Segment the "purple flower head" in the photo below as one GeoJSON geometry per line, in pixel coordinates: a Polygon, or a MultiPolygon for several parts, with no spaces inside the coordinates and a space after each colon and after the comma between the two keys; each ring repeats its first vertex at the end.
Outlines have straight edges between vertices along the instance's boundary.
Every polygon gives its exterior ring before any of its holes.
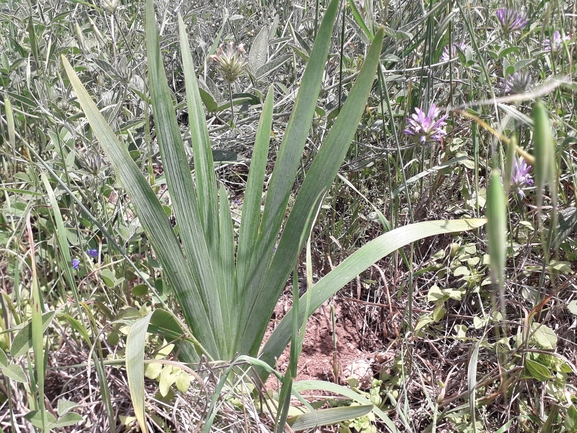
{"type": "Polygon", "coordinates": [[[448,46],[444,47],[443,52],[441,55],[440,60],[444,62],[449,60],[458,56],[458,50],[465,52],[467,45],[463,43],[457,43],[451,44],[450,51],[448,46]]]}
{"type": "Polygon", "coordinates": [[[415,114],[412,114],[410,118],[407,119],[407,127],[404,131],[405,134],[413,136],[415,140],[424,145],[433,141],[440,143],[446,135],[445,127],[447,115],[445,115],[436,120],[435,119],[440,114],[440,110],[432,103],[427,114],[420,108],[415,108],[415,114]]]}
{"type": "Polygon", "coordinates": [[[88,255],[93,258],[97,258],[98,256],[98,250],[96,249],[90,249],[90,247],[87,251],[88,255]]]}
{"type": "Polygon", "coordinates": [[[73,269],[77,269],[79,268],[80,260],[75,258],[74,260],[73,258],[71,264],[73,269]]]}
{"type": "Polygon", "coordinates": [[[554,31],[552,40],[546,39],[543,42],[544,48],[547,52],[548,51],[554,50],[553,51],[560,49],[563,43],[569,40],[571,38],[568,36],[561,36],[560,32],[558,31],[554,31]]]}
{"type": "Polygon", "coordinates": [[[519,31],[523,29],[527,25],[528,21],[524,16],[524,15],[516,11],[510,9],[502,8],[496,11],[497,17],[504,33],[507,34],[519,31]]]}
{"type": "Polygon", "coordinates": [[[511,188],[516,191],[521,198],[525,197],[525,193],[523,192],[523,188],[529,187],[533,185],[534,181],[532,177],[529,173],[531,169],[531,166],[527,164],[523,157],[515,158],[513,168],[511,182],[511,188]]]}
{"type": "Polygon", "coordinates": [[[531,77],[529,73],[525,72],[517,71],[507,77],[504,81],[504,90],[506,94],[518,94],[523,93],[530,87],[531,81],[531,77]]]}

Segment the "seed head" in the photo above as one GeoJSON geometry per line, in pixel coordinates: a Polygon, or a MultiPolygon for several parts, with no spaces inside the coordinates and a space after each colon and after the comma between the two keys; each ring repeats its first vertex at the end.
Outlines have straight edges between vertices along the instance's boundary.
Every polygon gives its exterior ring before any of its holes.
{"type": "Polygon", "coordinates": [[[118,6],[119,2],[119,0],[101,0],[101,5],[103,9],[111,14],[114,14],[118,6]]]}
{"type": "Polygon", "coordinates": [[[238,79],[243,73],[247,63],[244,57],[245,52],[244,45],[240,44],[235,50],[234,42],[230,41],[225,47],[221,44],[217,50],[216,54],[210,56],[210,59],[218,63],[218,68],[226,81],[232,83],[238,79]]]}
{"type": "Polygon", "coordinates": [[[518,94],[523,93],[530,87],[531,81],[530,73],[526,72],[517,71],[507,77],[504,81],[504,89],[506,94],[518,94]]]}

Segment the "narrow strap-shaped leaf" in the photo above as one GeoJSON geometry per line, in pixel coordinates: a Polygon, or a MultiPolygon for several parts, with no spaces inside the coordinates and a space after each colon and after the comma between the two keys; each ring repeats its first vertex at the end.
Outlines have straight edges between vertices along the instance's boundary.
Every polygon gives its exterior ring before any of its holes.
{"type": "Polygon", "coordinates": [[[237,281],[239,290],[246,290],[245,286],[247,278],[247,274],[256,245],[260,220],[263,189],[269,147],[273,110],[273,88],[271,85],[265,100],[257,131],[243,203],[237,257],[237,281]]]}
{"type": "MultiPolygon", "coordinates": [[[[413,242],[430,236],[465,231],[477,228],[485,224],[486,219],[464,219],[460,220],[442,220],[421,222],[397,228],[374,239],[355,252],[315,284],[310,290],[310,308],[308,312],[300,311],[301,320],[305,319],[305,313],[308,317],[323,303],[354,278],[368,268],[374,263],[396,250],[413,242]]],[[[264,346],[259,358],[273,366],[274,361],[282,352],[290,340],[292,315],[289,311],[281,321],[264,346]]]]}
{"type": "Polygon", "coordinates": [[[127,337],[125,362],[131,399],[137,420],[143,433],[147,433],[145,406],[144,373],[144,351],[147,331],[151,318],[154,313],[151,313],[136,322],[131,326],[127,337]]]}
{"type": "MultiPolygon", "coordinates": [[[[266,259],[272,257],[275,243],[285,214],[289,196],[293,186],[304,147],[312,122],[314,111],[316,106],[325,64],[335,20],[338,10],[339,0],[331,0],[321,24],[315,41],[309,62],[304,73],[302,81],[288,125],[279,152],[266,197],[265,207],[259,229],[258,240],[253,255],[256,259],[251,261],[251,268],[249,272],[249,278],[263,278],[270,261],[266,259]]],[[[246,293],[243,311],[243,319],[241,323],[246,324],[247,320],[252,320],[251,316],[258,293],[255,288],[261,286],[250,281],[246,283],[252,286],[246,293]]],[[[265,315],[261,314],[259,323],[254,325],[261,327],[265,315]]],[[[243,333],[242,339],[252,338],[243,333]]],[[[259,311],[267,311],[258,306],[259,311]]],[[[249,344],[257,343],[253,339],[249,344]]]]}
{"type": "MultiPolygon", "coordinates": [[[[259,231],[259,240],[255,254],[259,258],[271,255],[286,209],[290,193],[292,189],[307,137],[309,133],[320,90],[321,82],[338,8],[339,0],[331,0],[319,29],[313,48],[310,59],[303,76],[301,85],[285,133],[274,168],[266,198],[265,206],[259,231]]],[[[253,264],[261,270],[264,261],[260,260],[253,264]]]]}
{"type": "Polygon", "coordinates": [[[217,192],[216,179],[209,135],[197,80],[186,30],[181,16],[179,15],[179,25],[180,43],[185,83],[189,125],[194,156],[194,167],[196,176],[198,203],[201,218],[209,248],[217,242],[217,234],[218,226],[216,217],[217,213],[217,192]]]}
{"type": "MultiPolygon", "coordinates": [[[[151,97],[157,135],[167,182],[179,230],[181,241],[193,279],[185,284],[198,287],[199,298],[192,301],[202,303],[209,321],[203,322],[191,314],[192,310],[183,308],[183,313],[189,326],[209,328],[219,349],[213,356],[220,357],[219,350],[227,345],[220,308],[220,293],[217,287],[212,260],[215,250],[209,250],[207,239],[212,243],[218,238],[214,233],[214,228],[203,230],[197,199],[196,189],[191,174],[165,73],[160,51],[153,2],[148,0],[146,15],[146,38],[151,97]]],[[[180,304],[190,297],[189,289],[185,285],[174,288],[180,304]]],[[[211,216],[215,228],[217,228],[217,212],[211,216]]],[[[217,201],[216,189],[212,200],[217,201]]],[[[200,97],[197,102],[201,104],[200,97]]]]}
{"type": "MultiPolygon", "coordinates": [[[[301,234],[310,231],[313,220],[308,219],[309,212],[321,193],[329,190],[344,159],[365,108],[366,101],[373,83],[380,56],[384,32],[381,28],[376,34],[358,78],[341,110],[337,119],[327,136],[307,174],[287,222],[272,264],[258,286],[253,304],[259,308],[273,309],[297,257],[304,244],[301,234]]],[[[249,355],[258,349],[257,343],[264,334],[263,329],[267,326],[261,321],[265,318],[252,320],[250,311],[246,317],[251,318],[246,322],[245,342],[253,342],[249,355]]]]}
{"type": "Polygon", "coordinates": [[[131,199],[136,211],[162,265],[165,273],[175,291],[183,311],[189,312],[186,318],[193,334],[200,341],[209,353],[215,353],[217,347],[212,333],[208,326],[196,326],[196,324],[209,323],[208,314],[200,300],[200,293],[168,219],[158,199],[123,144],[121,144],[80,81],[72,67],[65,57],[61,57],[65,70],[96,137],[110,161],[120,181],[123,185],[131,199]]]}
{"type": "MultiPolygon", "coordinates": [[[[363,405],[368,405],[372,404],[371,400],[359,393],[349,388],[333,383],[327,381],[313,380],[308,380],[304,381],[299,381],[294,383],[294,387],[295,393],[302,393],[305,391],[317,390],[315,391],[328,391],[333,394],[339,394],[349,398],[363,405]]],[[[395,425],[379,406],[373,406],[373,412],[387,425],[388,431],[395,433],[399,432],[395,425]]],[[[407,429],[407,433],[412,433],[411,429],[407,429]]]]}
{"type": "Polygon", "coordinates": [[[311,430],[317,427],[336,424],[343,421],[352,420],[363,416],[369,413],[375,405],[371,404],[369,405],[364,405],[348,406],[324,409],[316,410],[312,412],[308,412],[301,415],[295,416],[290,418],[288,423],[293,431],[311,430]]]}
{"type": "Polygon", "coordinates": [[[239,313],[237,304],[241,301],[237,297],[235,272],[234,253],[234,232],[232,222],[232,218],[226,190],[222,184],[219,193],[220,203],[219,221],[220,233],[219,237],[220,241],[218,255],[219,259],[216,277],[218,288],[220,292],[220,307],[222,311],[222,315],[228,335],[226,340],[228,344],[222,351],[222,359],[231,360],[235,355],[236,350],[234,346],[236,340],[235,336],[238,331],[237,327],[239,313]]]}

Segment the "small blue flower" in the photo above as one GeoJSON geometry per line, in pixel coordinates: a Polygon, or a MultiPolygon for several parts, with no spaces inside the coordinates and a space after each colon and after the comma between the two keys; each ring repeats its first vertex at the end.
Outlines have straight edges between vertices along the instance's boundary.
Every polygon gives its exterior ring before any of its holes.
{"type": "Polygon", "coordinates": [[[98,256],[98,250],[96,249],[90,249],[90,247],[87,251],[87,252],[90,257],[97,258],[98,256]]]}
{"type": "Polygon", "coordinates": [[[75,258],[76,259],[72,259],[72,267],[73,269],[77,269],[79,268],[80,260],[75,258]]]}

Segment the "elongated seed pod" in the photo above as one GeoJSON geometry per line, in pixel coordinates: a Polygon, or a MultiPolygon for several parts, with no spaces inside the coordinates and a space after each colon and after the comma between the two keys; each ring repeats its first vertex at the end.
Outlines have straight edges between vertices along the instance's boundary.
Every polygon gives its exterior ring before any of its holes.
{"type": "Polygon", "coordinates": [[[487,220],[488,249],[490,257],[490,264],[491,276],[493,283],[498,287],[501,306],[503,308],[504,294],[504,279],[506,259],[506,231],[507,225],[506,202],[504,190],[499,170],[493,169],[487,192],[487,220]]]}
{"type": "Polygon", "coordinates": [[[556,183],[555,178],[556,174],[555,165],[555,145],[547,112],[541,100],[537,100],[534,105],[532,112],[533,126],[533,137],[535,162],[534,166],[535,182],[537,198],[537,205],[540,211],[543,201],[544,186],[548,184],[553,193],[556,183]]]}

